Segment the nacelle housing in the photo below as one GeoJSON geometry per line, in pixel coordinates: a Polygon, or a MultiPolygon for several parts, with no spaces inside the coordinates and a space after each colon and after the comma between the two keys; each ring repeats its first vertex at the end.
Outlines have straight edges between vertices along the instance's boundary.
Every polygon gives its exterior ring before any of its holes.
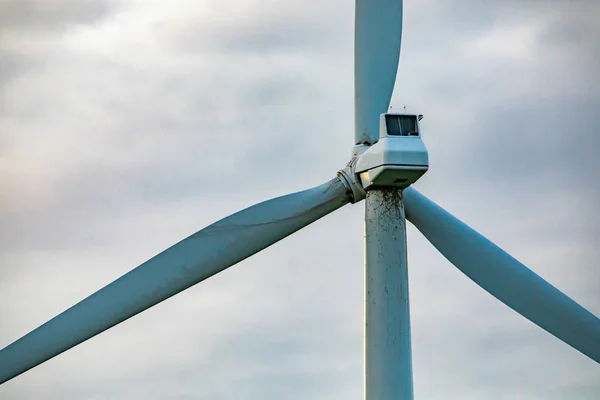
{"type": "Polygon", "coordinates": [[[359,176],[364,189],[379,187],[394,187],[405,188],[415,182],[427,171],[429,166],[427,150],[421,138],[420,123],[423,115],[399,113],[385,113],[380,115],[380,137],[378,142],[371,146],[360,155],[356,164],[355,171],[359,176]]]}

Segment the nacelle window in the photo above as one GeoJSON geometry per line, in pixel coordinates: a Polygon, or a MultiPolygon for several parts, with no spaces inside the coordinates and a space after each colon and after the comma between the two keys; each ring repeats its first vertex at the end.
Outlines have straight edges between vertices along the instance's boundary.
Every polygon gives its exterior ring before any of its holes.
{"type": "Polygon", "coordinates": [[[419,136],[417,125],[417,116],[393,115],[386,115],[387,134],[391,136],[419,136]]]}

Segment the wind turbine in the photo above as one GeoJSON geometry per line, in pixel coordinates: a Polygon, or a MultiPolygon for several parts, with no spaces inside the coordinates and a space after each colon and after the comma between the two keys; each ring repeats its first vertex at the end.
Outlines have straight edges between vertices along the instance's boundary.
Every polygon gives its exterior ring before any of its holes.
{"type": "Polygon", "coordinates": [[[356,0],[355,29],[355,144],[350,162],[332,180],[314,188],[265,201],[227,217],[185,239],[146,262],[0,351],[0,384],[51,358],[254,254],[346,204],[365,200],[365,399],[413,398],[410,326],[406,254],[407,250],[405,216],[453,264],[484,289],[520,314],[600,364],[600,320],[533,272],[410,186],[428,169],[428,155],[421,138],[418,114],[386,113],[393,89],[399,58],[402,22],[402,0],[356,0]]]}

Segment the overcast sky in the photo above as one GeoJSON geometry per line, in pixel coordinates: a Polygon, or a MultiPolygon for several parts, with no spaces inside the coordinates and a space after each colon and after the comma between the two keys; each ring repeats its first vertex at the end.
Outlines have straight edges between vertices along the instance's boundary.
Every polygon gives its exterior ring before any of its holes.
{"type": "MultiPolygon", "coordinates": [[[[353,1],[248,0],[95,0],[8,0],[0,2],[0,345],[8,344],[180,239],[223,217],[262,200],[324,183],[348,162],[353,136],[353,1]]],[[[392,104],[397,110],[405,105],[425,115],[422,126],[432,168],[415,187],[513,255],[595,314],[600,316],[600,179],[600,26],[598,1],[405,1],[401,60],[392,104]]],[[[362,399],[363,283],[363,203],[344,208],[249,259],[1,386],[1,399],[362,399]]],[[[600,366],[507,308],[460,273],[410,225],[409,256],[415,397],[419,399],[596,399],[600,397],[600,366]]]]}

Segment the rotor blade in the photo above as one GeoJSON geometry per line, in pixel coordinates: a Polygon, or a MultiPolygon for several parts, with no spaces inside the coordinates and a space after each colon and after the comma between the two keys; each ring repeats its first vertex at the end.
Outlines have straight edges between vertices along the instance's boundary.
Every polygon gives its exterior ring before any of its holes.
{"type": "Polygon", "coordinates": [[[161,253],[90,296],[0,351],[0,384],[168,298],[256,253],[348,203],[349,195],[345,186],[337,177],[326,184],[304,191],[287,195],[257,204],[221,220],[192,235],[161,253]]]}
{"type": "Polygon", "coordinates": [[[404,192],[406,216],[442,254],[460,270],[481,287],[514,310],[550,333],[594,360],[600,364],[600,320],[591,313],[487,239],[447,212],[410,186],[404,192]]]}
{"type": "Polygon", "coordinates": [[[355,65],[355,144],[372,144],[378,141],[379,135],[379,115],[387,111],[393,90],[399,61],[402,27],[402,0],[356,0],[355,13],[355,47],[354,51],[355,65]]]}

